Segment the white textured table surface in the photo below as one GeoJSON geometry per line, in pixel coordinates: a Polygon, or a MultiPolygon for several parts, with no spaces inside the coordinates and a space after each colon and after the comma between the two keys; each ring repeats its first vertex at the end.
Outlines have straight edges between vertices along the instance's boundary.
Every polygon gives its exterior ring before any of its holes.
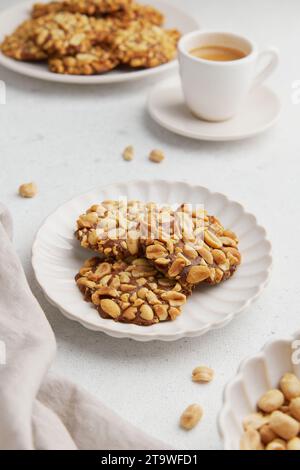
{"type": "MultiPolygon", "coordinates": [[[[55,332],[58,344],[58,353],[53,368],[84,386],[128,420],[177,448],[216,449],[222,446],[217,429],[216,420],[222,401],[223,387],[232,376],[243,358],[255,352],[273,335],[285,335],[300,328],[299,301],[300,297],[299,276],[300,254],[299,247],[299,194],[300,146],[299,133],[300,105],[292,104],[292,82],[300,78],[299,46],[300,40],[299,18],[300,6],[299,0],[247,0],[185,0],[184,7],[197,17],[204,27],[244,32],[263,46],[275,44],[281,51],[281,65],[269,84],[281,95],[284,107],[281,119],[274,129],[257,138],[235,143],[201,143],[176,136],[158,127],[146,114],[145,100],[154,80],[123,85],[96,87],[63,86],[31,80],[0,69],[0,78],[7,83],[7,104],[0,106],[0,199],[12,212],[15,225],[15,244],[32,288],[40,302],[55,332]],[[129,340],[118,340],[90,331],[66,319],[45,300],[34,281],[30,261],[31,246],[36,231],[45,217],[64,201],[95,186],[123,180],[138,178],[153,178],[184,179],[225,193],[233,199],[241,201],[248,210],[256,214],[260,223],[265,226],[273,243],[275,263],[270,284],[256,303],[238,319],[225,328],[195,339],[187,339],[172,343],[139,343],[129,340]],[[188,433],[178,429],[178,418],[183,408],[194,401],[204,406],[205,416],[200,426],[188,433]],[[191,369],[200,363],[211,365],[216,370],[216,379],[208,386],[199,386],[190,381],[191,369]],[[16,193],[19,183],[35,180],[40,188],[39,196],[32,200],[22,200],[16,193]],[[147,161],[147,153],[154,147],[162,148],[167,156],[165,163],[156,166],[147,161]],[[121,159],[120,153],[127,144],[134,144],[138,154],[134,162],[128,164],[121,159]]],[[[1,0],[1,9],[17,1],[1,0]]],[[[181,0],[173,1],[180,6],[181,0]]]]}

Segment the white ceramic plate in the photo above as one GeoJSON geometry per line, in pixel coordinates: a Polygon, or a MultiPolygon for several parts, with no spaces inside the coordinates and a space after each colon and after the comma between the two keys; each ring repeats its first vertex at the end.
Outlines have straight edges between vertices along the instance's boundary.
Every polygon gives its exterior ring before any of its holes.
{"type": "Polygon", "coordinates": [[[59,207],[53,214],[48,217],[38,232],[33,247],[32,263],[37,280],[50,302],[57,306],[68,318],[78,321],[87,328],[102,331],[114,337],[126,337],[142,341],[147,341],[155,339],[169,341],[181,338],[202,335],[211,329],[224,326],[247,307],[261,292],[268,280],[272,261],[270,243],[266,238],[266,231],[258,225],[254,216],[247,213],[239,203],[231,201],[223,194],[214,193],[203,187],[180,182],[154,181],[135,181],[127,183],[122,183],[96,189],[75,198],[59,207]],[[121,196],[144,201],[156,201],[162,203],[178,203],[182,202],[203,204],[209,213],[218,216],[225,226],[230,227],[238,234],[243,261],[233,278],[216,287],[202,286],[196,290],[185,305],[183,314],[173,322],[161,323],[148,327],[119,323],[101,318],[93,307],[84,301],[74,281],[74,277],[86,258],[93,256],[92,252],[82,249],[74,236],[75,222],[79,214],[85,211],[92,204],[107,199],[115,199],[121,196]]]}
{"type": "Polygon", "coordinates": [[[299,355],[295,350],[300,348],[300,331],[292,337],[279,339],[268,342],[258,354],[249,358],[242,362],[240,366],[237,374],[225,388],[223,407],[219,416],[219,430],[224,443],[224,450],[239,450],[240,446],[240,440],[243,431],[242,422],[245,417],[256,410],[256,405],[260,397],[269,389],[277,388],[280,379],[285,372],[294,372],[300,379],[300,363],[297,365],[292,359],[294,353],[296,360],[299,355]],[[298,344],[294,343],[298,340],[298,344]]]}
{"type": "Polygon", "coordinates": [[[187,137],[200,140],[221,141],[237,140],[251,137],[265,131],[275,124],[279,117],[281,106],[280,100],[276,94],[266,86],[259,87],[250,93],[237,115],[232,119],[222,122],[209,122],[198,119],[191,113],[185,104],[180,82],[178,80],[170,79],[156,86],[151,92],[148,99],[148,109],[151,116],[157,123],[174,133],[187,137]]]}
{"type": "MultiPolygon", "coordinates": [[[[154,68],[136,71],[125,72],[118,70],[113,71],[107,74],[92,76],[79,76],[61,75],[50,72],[45,64],[40,64],[21,62],[16,61],[5,56],[0,51],[0,64],[9,69],[24,75],[35,78],[49,81],[73,84],[97,84],[121,82],[142,78],[161,73],[172,69],[177,66],[177,59],[171,62],[154,68]]],[[[198,29],[198,24],[194,18],[174,6],[167,0],[142,0],[139,2],[149,4],[157,8],[165,14],[166,19],[165,28],[176,28],[184,34],[198,29]]],[[[29,18],[31,8],[35,0],[28,0],[24,3],[18,4],[11,8],[0,12],[0,42],[2,42],[4,36],[11,33],[20,23],[29,18]]]]}

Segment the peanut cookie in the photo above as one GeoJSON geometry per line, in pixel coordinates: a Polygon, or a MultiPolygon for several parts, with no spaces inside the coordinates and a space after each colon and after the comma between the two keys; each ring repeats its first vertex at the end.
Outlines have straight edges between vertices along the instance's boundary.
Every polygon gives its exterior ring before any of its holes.
{"type": "Polygon", "coordinates": [[[54,55],[62,57],[66,55],[71,55],[80,52],[85,52],[89,51],[95,38],[94,25],[95,20],[85,15],[62,12],[60,13],[52,14],[36,19],[33,27],[33,31],[32,35],[36,45],[41,49],[49,56],[54,55]]]}
{"type": "Polygon", "coordinates": [[[120,322],[132,323],[145,326],[153,325],[162,321],[175,320],[181,313],[181,307],[185,304],[187,295],[191,292],[184,290],[177,281],[164,278],[145,258],[138,258],[129,263],[122,261],[104,261],[99,258],[92,258],[86,262],[75,278],[78,287],[86,300],[92,302],[102,317],[120,322]]]}
{"type": "Polygon", "coordinates": [[[233,232],[225,229],[216,217],[208,215],[205,211],[201,214],[189,213],[182,205],[174,214],[174,223],[171,227],[170,237],[163,237],[159,239],[142,239],[141,243],[144,247],[145,257],[153,263],[166,277],[177,280],[183,285],[191,287],[204,281],[215,285],[232,276],[241,261],[241,256],[238,250],[238,238],[233,232]]]}
{"type": "Polygon", "coordinates": [[[81,215],[77,221],[77,228],[76,235],[81,244],[85,248],[89,248],[107,257],[113,257],[117,259],[125,259],[130,256],[139,256],[143,253],[140,241],[141,235],[145,238],[158,236],[160,227],[166,227],[169,223],[169,217],[172,212],[171,208],[165,206],[161,207],[153,203],[145,203],[138,201],[109,200],[92,206],[85,213],[81,215]],[[152,226],[156,231],[151,234],[152,226]]]}
{"type": "Polygon", "coordinates": [[[51,14],[60,13],[58,12],[64,11],[63,4],[63,2],[51,2],[49,3],[37,3],[33,5],[31,15],[34,19],[51,14]]]}
{"type": "Polygon", "coordinates": [[[128,65],[135,68],[149,68],[157,66],[173,60],[176,56],[176,48],[180,35],[178,31],[174,30],[165,30],[155,25],[145,24],[136,21],[131,23],[127,29],[120,29],[114,34],[112,45],[121,63],[128,65]]]}
{"type": "Polygon", "coordinates": [[[35,22],[34,20],[27,20],[20,25],[13,33],[5,38],[0,47],[3,54],[16,60],[25,61],[44,61],[47,57],[45,53],[34,41],[32,35],[35,22]]]}
{"type": "Polygon", "coordinates": [[[155,8],[149,5],[141,5],[136,3],[132,3],[127,9],[123,11],[119,11],[109,16],[112,18],[119,19],[124,26],[132,22],[137,21],[144,24],[151,24],[159,26],[163,25],[165,19],[163,14],[155,8]]]}
{"type": "Polygon", "coordinates": [[[127,8],[131,4],[131,0],[65,0],[61,1],[46,3],[38,3],[33,6],[32,13],[32,18],[37,18],[46,15],[50,13],[64,12],[79,13],[85,14],[91,16],[96,16],[106,14],[110,14],[127,8]]]}
{"type": "Polygon", "coordinates": [[[78,75],[92,75],[99,74],[110,71],[118,65],[118,61],[110,51],[100,46],[95,46],[86,53],[79,53],[73,56],[67,56],[60,58],[53,58],[49,59],[48,63],[50,71],[61,74],[78,75]]]}
{"type": "Polygon", "coordinates": [[[93,44],[106,44],[106,46],[111,48],[110,46],[114,35],[119,29],[124,27],[123,23],[119,19],[112,16],[108,16],[103,18],[90,18],[92,30],[91,35],[93,44]]]}
{"type": "Polygon", "coordinates": [[[148,68],[158,66],[174,59],[180,34],[177,30],[165,30],[161,27],[164,22],[164,15],[154,7],[147,5],[141,5],[131,0],[59,0],[46,3],[38,3],[33,6],[31,13],[31,19],[25,22],[12,34],[6,37],[0,47],[3,53],[9,57],[23,61],[48,61],[50,71],[61,74],[90,75],[108,72],[119,65],[134,68],[148,68]]]}

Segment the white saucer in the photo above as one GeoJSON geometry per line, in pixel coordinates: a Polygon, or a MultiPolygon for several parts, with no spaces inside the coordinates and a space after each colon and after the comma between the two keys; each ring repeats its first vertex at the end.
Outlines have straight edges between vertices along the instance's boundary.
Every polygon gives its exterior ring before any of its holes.
{"type": "Polygon", "coordinates": [[[217,123],[204,121],[197,118],[191,113],[185,104],[181,87],[180,81],[172,79],[164,82],[155,87],[150,94],[148,100],[148,107],[151,117],[159,124],[169,130],[183,136],[201,140],[220,141],[238,140],[253,136],[262,132],[274,125],[278,118],[280,113],[281,105],[279,98],[272,90],[265,86],[260,87],[252,91],[247,98],[240,111],[235,117],[227,121],[217,123]]]}

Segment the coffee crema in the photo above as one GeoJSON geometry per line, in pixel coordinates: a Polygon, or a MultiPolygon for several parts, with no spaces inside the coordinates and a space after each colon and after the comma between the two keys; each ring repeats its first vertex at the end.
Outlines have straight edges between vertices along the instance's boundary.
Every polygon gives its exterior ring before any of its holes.
{"type": "Polygon", "coordinates": [[[193,56],[207,60],[214,61],[233,61],[241,59],[247,55],[243,51],[236,49],[224,46],[214,45],[204,45],[206,46],[201,46],[190,50],[189,53],[193,56]]]}

